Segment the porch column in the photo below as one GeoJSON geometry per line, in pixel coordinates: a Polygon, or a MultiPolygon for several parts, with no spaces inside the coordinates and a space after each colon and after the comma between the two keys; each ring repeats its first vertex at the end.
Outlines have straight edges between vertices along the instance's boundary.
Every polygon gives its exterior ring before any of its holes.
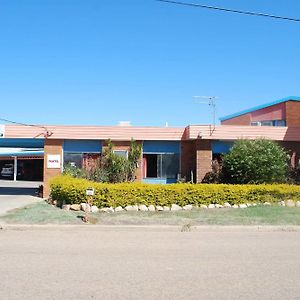
{"type": "Polygon", "coordinates": [[[206,140],[198,139],[196,142],[197,155],[196,162],[196,181],[197,183],[201,183],[206,173],[212,171],[212,151],[211,142],[210,140],[206,140]]]}
{"type": "Polygon", "coordinates": [[[17,179],[17,156],[14,156],[14,173],[13,180],[16,181],[17,179]]]}

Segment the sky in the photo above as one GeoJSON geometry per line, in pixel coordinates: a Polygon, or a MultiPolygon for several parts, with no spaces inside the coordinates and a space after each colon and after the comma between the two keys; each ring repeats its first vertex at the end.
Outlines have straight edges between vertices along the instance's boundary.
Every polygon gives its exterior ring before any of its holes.
{"type": "MultiPolygon", "coordinates": [[[[240,15],[196,8],[172,5],[151,0],[0,0],[0,117],[18,122],[36,124],[117,125],[119,121],[128,121],[137,126],[166,126],[185,126],[189,124],[212,124],[212,110],[207,104],[198,102],[193,96],[217,96],[217,118],[225,116],[247,108],[289,96],[300,96],[300,23],[240,15]]],[[[300,18],[300,0],[193,0],[189,2],[255,11],[300,18]]]]}

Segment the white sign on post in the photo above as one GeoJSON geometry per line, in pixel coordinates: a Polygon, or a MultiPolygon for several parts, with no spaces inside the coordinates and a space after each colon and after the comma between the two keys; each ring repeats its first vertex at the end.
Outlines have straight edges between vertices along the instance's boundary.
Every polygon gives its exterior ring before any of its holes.
{"type": "Polygon", "coordinates": [[[61,167],[61,156],[59,155],[47,155],[47,168],[50,169],[60,169],[61,167]]]}

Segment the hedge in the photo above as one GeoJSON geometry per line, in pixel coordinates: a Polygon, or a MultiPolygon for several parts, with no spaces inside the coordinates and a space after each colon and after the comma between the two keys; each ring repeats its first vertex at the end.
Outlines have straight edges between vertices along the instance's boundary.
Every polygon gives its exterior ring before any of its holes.
{"type": "Polygon", "coordinates": [[[300,186],[283,184],[278,185],[239,185],[217,184],[191,184],[185,183],[165,185],[160,185],[137,183],[121,183],[115,184],[91,182],[85,179],[78,179],[63,175],[53,179],[50,184],[51,188],[51,195],[53,200],[57,200],[59,204],[65,203],[68,204],[79,204],[86,201],[87,197],[85,193],[86,189],[92,187],[96,190],[93,199],[93,204],[100,208],[105,207],[113,207],[140,204],[151,205],[149,204],[165,206],[166,205],[177,204],[181,206],[188,204],[196,205],[205,204],[223,204],[228,201],[231,205],[235,204],[270,201],[268,202],[274,202],[291,199],[296,200],[300,199],[300,186]]]}

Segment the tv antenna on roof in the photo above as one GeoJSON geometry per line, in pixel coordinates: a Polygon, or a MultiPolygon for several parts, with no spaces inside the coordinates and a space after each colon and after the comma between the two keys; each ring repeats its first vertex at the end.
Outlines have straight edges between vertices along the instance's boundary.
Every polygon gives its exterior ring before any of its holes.
{"type": "Polygon", "coordinates": [[[211,107],[212,111],[212,122],[213,128],[210,133],[212,134],[215,129],[216,123],[216,99],[218,99],[218,97],[214,96],[193,96],[193,98],[198,99],[202,99],[204,100],[199,100],[195,103],[206,104],[207,104],[211,107]]]}

